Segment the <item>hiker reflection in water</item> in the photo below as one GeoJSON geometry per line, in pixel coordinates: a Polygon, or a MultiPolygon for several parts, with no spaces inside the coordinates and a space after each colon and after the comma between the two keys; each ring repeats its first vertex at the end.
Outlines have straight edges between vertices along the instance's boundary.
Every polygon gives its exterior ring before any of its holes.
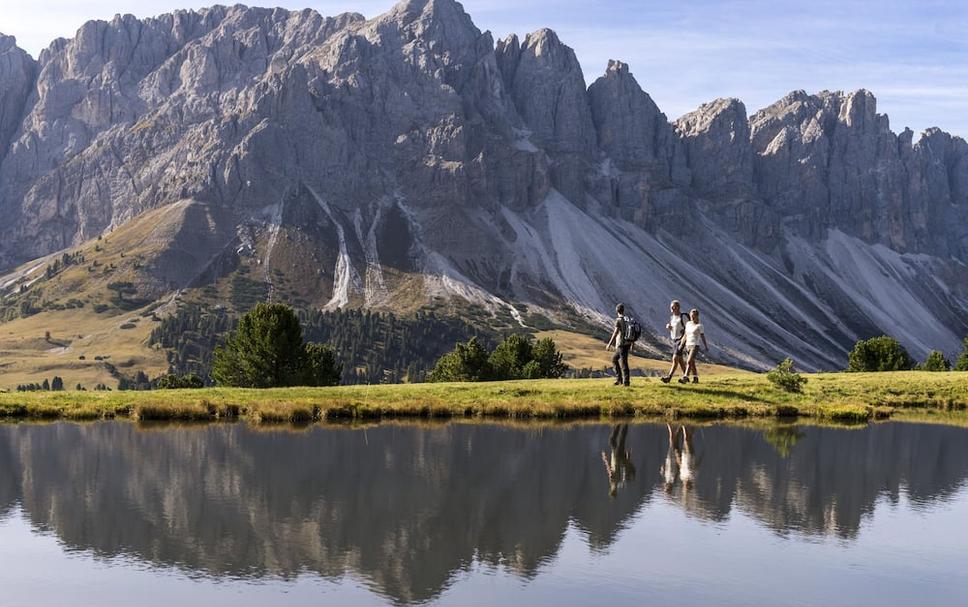
{"type": "Polygon", "coordinates": [[[691,489],[695,481],[697,471],[702,460],[701,456],[697,457],[693,441],[694,428],[682,426],[681,430],[683,438],[682,444],[680,464],[680,475],[683,485],[686,490],[691,489]]]}
{"type": "Polygon", "coordinates": [[[664,481],[664,488],[667,493],[671,492],[679,478],[680,473],[681,451],[678,442],[679,429],[674,431],[671,425],[667,423],[668,437],[668,447],[665,461],[659,469],[664,481]]]}
{"type": "Polygon", "coordinates": [[[684,425],[675,431],[667,422],[668,438],[668,448],[665,461],[660,468],[660,473],[663,477],[665,493],[671,493],[679,481],[681,481],[684,496],[694,484],[698,468],[702,460],[701,456],[697,456],[693,440],[694,428],[688,427],[684,425]]]}
{"type": "Polygon", "coordinates": [[[636,471],[631,461],[631,455],[625,444],[629,424],[618,424],[612,430],[609,439],[610,455],[603,451],[602,456],[609,482],[609,494],[612,498],[617,495],[618,488],[630,480],[634,479],[636,471]]]}

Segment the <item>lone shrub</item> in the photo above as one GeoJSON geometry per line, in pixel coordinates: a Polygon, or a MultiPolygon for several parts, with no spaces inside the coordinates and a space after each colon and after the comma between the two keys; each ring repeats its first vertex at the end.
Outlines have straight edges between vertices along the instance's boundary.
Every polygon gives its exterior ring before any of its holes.
{"type": "Polygon", "coordinates": [[[921,370],[933,372],[945,372],[951,369],[951,362],[946,358],[942,352],[935,350],[930,352],[923,364],[921,366],[921,370]]]}
{"type": "Polygon", "coordinates": [[[174,374],[169,374],[159,378],[156,382],[157,389],[200,389],[204,387],[204,382],[199,376],[194,373],[189,373],[182,376],[174,374]]]}
{"type": "Polygon", "coordinates": [[[957,359],[954,366],[954,370],[959,371],[968,371],[968,337],[966,337],[963,342],[964,348],[962,352],[957,359]]]}
{"type": "Polygon", "coordinates": [[[773,384],[784,391],[794,393],[798,393],[802,392],[803,386],[808,380],[794,371],[794,363],[791,358],[787,358],[767,374],[767,379],[773,384]]]}
{"type": "Polygon", "coordinates": [[[886,336],[882,336],[864,340],[858,341],[849,355],[847,370],[851,372],[875,372],[909,370],[913,367],[913,361],[909,354],[896,339],[886,336]]]}

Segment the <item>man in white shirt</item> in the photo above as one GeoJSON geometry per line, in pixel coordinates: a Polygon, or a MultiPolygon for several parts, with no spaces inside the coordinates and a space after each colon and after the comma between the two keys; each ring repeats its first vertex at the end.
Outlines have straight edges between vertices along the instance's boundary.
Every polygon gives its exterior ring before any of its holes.
{"type": "Polygon", "coordinates": [[[685,346],[683,339],[686,324],[689,320],[688,315],[682,313],[679,300],[673,300],[670,305],[671,318],[666,327],[670,334],[670,338],[673,350],[672,359],[672,365],[668,374],[660,379],[664,383],[669,383],[679,367],[685,373],[687,369],[684,353],[685,346]]]}

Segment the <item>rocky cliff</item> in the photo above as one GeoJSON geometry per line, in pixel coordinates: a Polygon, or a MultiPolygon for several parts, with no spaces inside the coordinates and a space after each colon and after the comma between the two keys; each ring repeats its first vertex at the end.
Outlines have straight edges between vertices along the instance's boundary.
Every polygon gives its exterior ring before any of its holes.
{"type": "Polygon", "coordinates": [[[272,296],[283,297],[276,270],[301,287],[298,299],[317,306],[416,307],[437,299],[462,299],[494,309],[518,306],[560,319],[582,316],[598,321],[621,299],[659,333],[672,296],[701,309],[719,358],[752,366],[765,366],[789,354],[811,368],[841,367],[852,340],[884,332],[895,334],[919,356],[932,347],[954,352],[968,327],[968,143],[934,128],[914,143],[912,132],[894,133],[869,92],[795,92],[750,117],[742,101],[720,98],[671,123],[639,85],[626,64],[615,60],[589,88],[574,53],[550,29],[495,42],[452,0],[406,0],[374,20],[351,14],[325,18],[313,11],[218,6],[142,20],[129,16],[84,24],[72,40],[57,40],[35,61],[0,36],[0,269],[7,269],[109,232],[150,210],[178,204],[205,208],[205,249],[211,260],[173,272],[149,261],[139,274],[140,287],[155,295],[216,282],[242,265],[257,266],[272,296]]]}

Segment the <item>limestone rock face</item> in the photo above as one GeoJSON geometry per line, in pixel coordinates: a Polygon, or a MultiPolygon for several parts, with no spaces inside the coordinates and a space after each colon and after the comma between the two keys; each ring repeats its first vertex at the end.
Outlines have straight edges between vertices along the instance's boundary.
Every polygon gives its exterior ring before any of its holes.
{"type": "Polygon", "coordinates": [[[19,127],[24,114],[24,107],[33,88],[36,71],[36,62],[25,52],[16,46],[15,37],[0,34],[0,160],[2,160],[11,139],[19,127]]]}
{"type": "MultiPolygon", "coordinates": [[[[496,42],[453,0],[405,0],[376,18],[237,6],[183,11],[143,20],[128,15],[84,24],[72,39],[55,40],[35,62],[7,36],[0,43],[0,271],[75,245],[151,211],[180,203],[203,209],[212,237],[194,260],[224,250],[259,256],[262,267],[299,259],[320,307],[386,307],[455,298],[507,312],[513,302],[564,320],[578,315],[597,322],[621,299],[661,330],[668,300],[675,296],[707,311],[721,358],[749,366],[768,366],[790,354],[808,368],[837,368],[854,338],[893,332],[918,355],[933,348],[955,351],[968,328],[968,147],[963,139],[932,128],[915,143],[912,132],[893,133],[870,92],[795,92],[749,117],[741,100],[717,99],[670,123],[622,61],[613,61],[589,88],[573,51],[549,29],[496,42]]],[[[167,285],[190,279],[184,267],[167,285]]]]}
{"type": "Polygon", "coordinates": [[[871,93],[862,90],[847,94],[824,92],[812,96],[798,90],[750,118],[757,192],[807,238],[822,238],[827,229],[838,228],[871,242],[877,242],[904,252],[926,252],[965,260],[965,227],[968,217],[965,188],[965,141],[936,129],[929,129],[917,144],[912,145],[913,134],[909,129],[897,136],[889,128],[888,117],[876,113],[876,101],[871,93]]]}
{"type": "Polygon", "coordinates": [[[750,142],[750,130],[745,105],[737,99],[720,99],[703,105],[695,111],[677,119],[676,128],[685,145],[694,189],[700,194],[715,199],[725,199],[750,195],[752,190],[753,158],[750,142]]]}

